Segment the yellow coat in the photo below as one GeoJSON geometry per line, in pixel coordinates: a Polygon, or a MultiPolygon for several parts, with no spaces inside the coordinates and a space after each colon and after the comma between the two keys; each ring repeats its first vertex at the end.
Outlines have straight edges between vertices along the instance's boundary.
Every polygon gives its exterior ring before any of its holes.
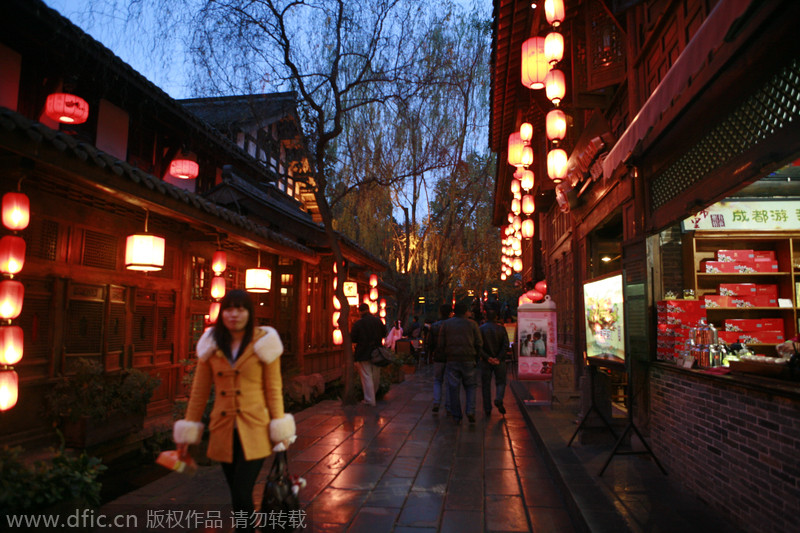
{"type": "Polygon", "coordinates": [[[196,444],[201,440],[203,427],[201,420],[213,384],[216,394],[209,422],[210,437],[207,455],[210,459],[222,462],[233,462],[233,430],[237,427],[246,461],[270,456],[273,445],[296,435],[293,416],[284,412],[280,357],[284,347],[275,328],[263,326],[256,329],[253,340],[232,364],[217,347],[213,337],[213,328],[207,329],[197,344],[198,362],[193,382],[185,418],[176,422],[174,428],[174,439],[176,443],[196,444]]]}

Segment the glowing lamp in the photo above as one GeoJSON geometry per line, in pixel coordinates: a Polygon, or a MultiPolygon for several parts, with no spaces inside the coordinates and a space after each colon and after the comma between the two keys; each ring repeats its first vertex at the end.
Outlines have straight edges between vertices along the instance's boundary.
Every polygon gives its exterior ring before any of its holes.
{"type": "Polygon", "coordinates": [[[226,270],[227,266],[227,257],[226,252],[222,250],[219,250],[213,253],[212,260],[212,271],[218,276],[222,274],[226,270]]]}
{"type": "Polygon", "coordinates": [[[16,192],[9,192],[3,195],[2,204],[2,217],[3,225],[8,229],[14,231],[24,230],[28,226],[30,219],[30,203],[28,198],[25,194],[16,192]]]}
{"type": "Polygon", "coordinates": [[[212,278],[210,292],[212,299],[220,299],[225,296],[226,290],[226,286],[225,279],[220,276],[216,276],[212,278]]]}
{"type": "Polygon", "coordinates": [[[75,95],[64,93],[53,93],[47,97],[45,107],[45,114],[50,118],[60,123],[75,124],[80,124],[86,122],[89,112],[89,105],[85,100],[75,95]]]}
{"type": "Polygon", "coordinates": [[[373,288],[377,287],[378,283],[378,276],[375,274],[371,274],[369,280],[369,286],[373,288]]]}
{"type": "Polygon", "coordinates": [[[539,291],[542,295],[546,295],[547,293],[547,282],[543,280],[538,282],[534,285],[535,290],[539,291]]]}
{"type": "Polygon", "coordinates": [[[549,141],[558,141],[563,140],[566,134],[567,122],[565,113],[559,109],[553,109],[546,114],[546,135],[549,141]]]}
{"type": "Polygon", "coordinates": [[[339,300],[336,296],[333,296],[333,306],[335,310],[340,310],[341,308],[341,304],[339,300]]]}
{"type": "Polygon", "coordinates": [[[24,297],[24,287],[21,282],[14,280],[4,280],[0,282],[0,318],[8,320],[18,317],[22,309],[24,297]]]}
{"type": "Polygon", "coordinates": [[[520,257],[518,257],[514,259],[513,263],[513,267],[512,267],[515,272],[521,272],[523,267],[522,260],[520,257]]]}
{"type": "Polygon", "coordinates": [[[532,219],[528,218],[523,221],[521,229],[522,230],[522,234],[524,238],[532,238],[534,234],[534,223],[532,219]]]}
{"type": "Polygon", "coordinates": [[[522,166],[526,167],[532,164],[534,157],[533,150],[531,146],[524,146],[522,152],[522,156],[521,160],[522,162],[522,166]]]}
{"type": "Polygon", "coordinates": [[[521,188],[527,191],[533,188],[534,184],[534,175],[533,171],[526,170],[522,173],[521,184],[521,188]]]}
{"type": "Polygon", "coordinates": [[[544,54],[547,62],[551,65],[553,65],[558,62],[563,58],[564,48],[564,40],[562,34],[555,32],[551,32],[545,37],[544,50],[544,54]]]}
{"type": "Polygon", "coordinates": [[[24,238],[8,235],[0,238],[0,272],[11,275],[19,273],[23,267],[25,258],[26,244],[24,238]]]}
{"type": "Polygon", "coordinates": [[[380,308],[379,314],[380,318],[384,319],[386,316],[386,310],[382,308],[381,310],[380,308]]]}
{"type": "Polygon", "coordinates": [[[500,277],[501,281],[505,281],[507,278],[506,274],[507,273],[503,272],[500,277]]]}
{"type": "Polygon", "coordinates": [[[531,89],[540,89],[545,86],[544,81],[550,67],[545,55],[545,37],[534,36],[528,39],[522,44],[522,53],[521,78],[522,84],[531,89]]]}
{"type": "Polygon", "coordinates": [[[374,287],[370,289],[369,298],[370,300],[375,301],[377,300],[378,296],[378,288],[374,287]]]}
{"type": "Polygon", "coordinates": [[[521,204],[519,199],[515,198],[514,197],[511,201],[511,212],[515,215],[519,215],[521,211],[521,204]]]}
{"type": "Polygon", "coordinates": [[[386,305],[386,300],[384,299],[380,299],[379,304],[381,309],[385,309],[386,305]]]}
{"type": "Polygon", "coordinates": [[[18,398],[18,376],[15,370],[0,370],[0,411],[5,411],[11,409],[16,405],[18,398]]]}
{"type": "Polygon", "coordinates": [[[376,314],[378,311],[378,307],[377,302],[373,301],[369,303],[369,310],[371,314],[376,314]]]}
{"type": "Polygon", "coordinates": [[[545,0],[544,5],[545,16],[548,23],[557,28],[563,21],[565,17],[565,9],[563,0],[545,0]]]}
{"type": "Polygon", "coordinates": [[[538,291],[534,289],[535,290],[530,290],[526,292],[526,296],[531,300],[535,302],[542,299],[544,295],[538,291]]]}
{"type": "Polygon", "coordinates": [[[553,69],[545,76],[545,89],[547,98],[557,106],[564,97],[566,93],[566,85],[564,73],[558,69],[553,69]]]}
{"type": "Polygon", "coordinates": [[[270,270],[261,268],[252,268],[246,270],[245,279],[245,287],[246,291],[256,293],[265,293],[270,291],[272,275],[270,270]]]}
{"type": "Polygon", "coordinates": [[[169,173],[173,176],[180,179],[193,179],[197,177],[199,173],[199,166],[197,162],[187,159],[174,159],[170,164],[169,169],[169,173]]]}
{"type": "Polygon", "coordinates": [[[338,328],[337,328],[333,330],[333,344],[338,346],[343,344],[343,338],[342,331],[338,328]]]}
{"type": "Polygon", "coordinates": [[[521,188],[520,180],[513,178],[510,185],[512,194],[515,194],[520,192],[521,188]]]}
{"type": "Polygon", "coordinates": [[[523,152],[526,145],[522,139],[519,132],[514,132],[509,135],[508,146],[508,163],[513,166],[519,167],[524,166],[523,159],[523,152]]]}
{"type": "Polygon", "coordinates": [[[533,126],[529,123],[526,122],[521,124],[520,129],[520,136],[523,142],[527,144],[531,141],[533,133],[533,126]]]}
{"type": "Polygon", "coordinates": [[[334,311],[332,314],[332,324],[334,328],[338,328],[339,324],[339,320],[341,313],[340,311],[334,311]]]}
{"type": "Polygon", "coordinates": [[[165,238],[147,233],[142,234],[133,234],[128,236],[126,242],[125,263],[125,267],[130,270],[149,272],[161,270],[164,266],[165,244],[165,238]]]}
{"type": "Polygon", "coordinates": [[[23,330],[18,326],[2,326],[0,329],[0,365],[14,365],[22,359],[23,353],[23,330]]]}
{"type": "Polygon", "coordinates": [[[522,199],[522,212],[527,215],[531,214],[535,211],[535,207],[534,198],[532,194],[526,194],[522,199]]]}
{"type": "Polygon", "coordinates": [[[220,302],[213,302],[210,304],[208,316],[209,323],[215,323],[218,319],[221,306],[220,302]]]}
{"type": "Polygon", "coordinates": [[[521,219],[518,215],[516,216],[515,216],[513,221],[512,223],[515,230],[515,231],[520,229],[521,225],[521,219]]]}
{"type": "Polygon", "coordinates": [[[370,300],[369,295],[365,294],[362,299],[362,303],[369,305],[370,304],[370,300]]]}
{"type": "Polygon", "coordinates": [[[567,171],[567,164],[568,160],[566,152],[563,149],[557,148],[552,150],[548,153],[547,164],[548,177],[556,183],[560,183],[566,177],[567,171]]]}

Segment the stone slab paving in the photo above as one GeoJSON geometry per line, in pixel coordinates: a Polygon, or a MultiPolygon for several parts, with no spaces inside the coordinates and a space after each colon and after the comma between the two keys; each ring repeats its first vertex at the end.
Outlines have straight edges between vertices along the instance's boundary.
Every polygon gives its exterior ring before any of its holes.
{"type": "MultiPolygon", "coordinates": [[[[306,478],[308,485],[299,496],[306,512],[304,532],[333,532],[422,533],[427,531],[454,532],[505,532],[570,533],[576,531],[564,499],[546,467],[542,455],[510,390],[505,394],[506,416],[499,415],[495,407],[490,418],[485,418],[478,392],[476,423],[470,424],[466,418],[458,425],[443,412],[432,413],[432,367],[424,367],[400,384],[395,384],[375,408],[363,405],[345,407],[338,401],[324,401],[295,414],[299,438],[289,451],[290,471],[306,478]]],[[[109,514],[179,507],[188,511],[218,511],[225,520],[222,524],[206,521],[195,527],[151,528],[139,527],[137,531],[231,531],[229,497],[219,466],[202,467],[194,478],[172,473],[105,506],[101,511],[109,514]]],[[[268,468],[266,464],[255,492],[259,500],[268,468]]]]}

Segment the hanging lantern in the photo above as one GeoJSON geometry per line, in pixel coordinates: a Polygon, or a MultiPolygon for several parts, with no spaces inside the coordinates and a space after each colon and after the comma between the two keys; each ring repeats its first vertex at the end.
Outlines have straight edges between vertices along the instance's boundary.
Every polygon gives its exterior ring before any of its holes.
{"type": "Polygon", "coordinates": [[[0,329],[0,365],[14,365],[22,359],[23,353],[23,330],[18,326],[2,326],[0,329]]]}
{"type": "Polygon", "coordinates": [[[339,326],[339,320],[341,313],[340,311],[334,311],[332,315],[332,324],[334,328],[338,328],[339,326]]]}
{"type": "Polygon", "coordinates": [[[221,276],[216,276],[212,278],[210,293],[213,299],[219,299],[223,298],[226,292],[226,286],[225,279],[221,276]]]}
{"type": "MultiPolygon", "coordinates": [[[[511,212],[515,215],[519,215],[521,211],[521,204],[519,199],[515,198],[514,197],[511,201],[511,212]]],[[[512,222],[513,224],[513,219],[512,222]]]]}
{"type": "Polygon", "coordinates": [[[58,122],[72,124],[80,124],[86,122],[89,112],[89,105],[85,100],[75,95],[64,93],[53,93],[46,98],[45,114],[50,118],[58,122]]]}
{"type": "Polygon", "coordinates": [[[526,296],[531,300],[534,302],[538,301],[542,299],[544,295],[538,291],[536,290],[530,290],[526,292],[526,296]]]}
{"type": "Polygon", "coordinates": [[[333,306],[335,310],[339,310],[341,309],[341,305],[339,299],[335,296],[333,296],[333,306]]]}
{"type": "Polygon", "coordinates": [[[532,194],[526,194],[522,199],[522,212],[527,215],[531,214],[535,211],[535,207],[534,198],[532,194]]]}
{"type": "Polygon", "coordinates": [[[528,191],[532,189],[534,185],[534,175],[533,171],[529,170],[525,170],[522,175],[521,184],[522,189],[528,191]]]}
{"type": "Polygon", "coordinates": [[[385,309],[386,305],[386,300],[384,299],[380,299],[380,303],[379,301],[380,307],[381,309],[385,309]]]}
{"type": "Polygon", "coordinates": [[[227,266],[227,257],[226,252],[222,250],[219,250],[213,253],[212,260],[212,271],[218,276],[222,274],[226,270],[227,266]]]}
{"type": "Polygon", "coordinates": [[[369,312],[374,315],[375,314],[379,311],[378,310],[377,302],[373,301],[369,303],[369,312]]]}
{"type": "Polygon", "coordinates": [[[527,145],[523,147],[522,154],[522,165],[526,167],[533,163],[534,156],[532,147],[527,145]]]}
{"type": "Polygon", "coordinates": [[[369,280],[369,286],[373,288],[377,287],[378,283],[378,276],[375,274],[371,274],[369,280]]]}
{"type": "Polygon", "coordinates": [[[521,219],[518,215],[514,217],[513,224],[515,231],[520,229],[521,225],[521,219]]]}
{"type": "Polygon", "coordinates": [[[333,344],[338,346],[343,344],[343,338],[342,331],[338,328],[337,328],[333,330],[333,344]]]}
{"type": "Polygon", "coordinates": [[[521,69],[521,78],[522,84],[531,89],[540,89],[544,87],[544,81],[550,67],[545,55],[545,37],[534,36],[528,39],[522,44],[521,69]]]}
{"type": "Polygon", "coordinates": [[[532,219],[528,218],[522,222],[521,232],[522,231],[523,238],[532,238],[534,234],[534,223],[532,219]]]}
{"type": "Polygon", "coordinates": [[[557,148],[552,150],[548,153],[547,166],[548,175],[555,183],[559,183],[566,177],[568,160],[566,152],[563,149],[557,148]]]}
{"type": "Polygon", "coordinates": [[[557,106],[564,97],[566,93],[566,85],[564,73],[558,69],[552,69],[547,75],[545,79],[545,89],[547,98],[557,106]]]}
{"type": "Polygon", "coordinates": [[[525,122],[520,125],[520,137],[524,143],[529,144],[532,138],[533,132],[533,126],[529,123],[525,122]]]}
{"type": "Polygon", "coordinates": [[[270,291],[271,287],[271,280],[272,276],[270,270],[261,268],[252,268],[246,270],[245,285],[246,291],[256,293],[265,293],[270,291]]]}
{"type": "Polygon", "coordinates": [[[554,65],[563,59],[564,47],[564,40],[562,34],[555,32],[550,32],[545,38],[544,49],[544,53],[546,60],[550,65],[554,65]]]}
{"type": "Polygon", "coordinates": [[[161,270],[164,264],[165,244],[165,238],[147,233],[142,234],[133,234],[128,236],[126,242],[125,265],[127,269],[132,270],[148,272],[161,270]]]}
{"type": "Polygon", "coordinates": [[[565,17],[565,9],[563,0],[545,0],[544,5],[545,16],[548,23],[557,28],[563,21],[565,17]]]}
{"type": "Polygon", "coordinates": [[[17,192],[9,192],[3,195],[2,204],[2,217],[3,225],[8,229],[14,231],[24,230],[28,226],[30,219],[30,204],[29,199],[25,194],[17,192]]]}
{"type": "Polygon", "coordinates": [[[546,135],[548,140],[556,142],[564,139],[566,134],[567,122],[565,113],[559,109],[553,109],[546,114],[546,135]]]}
{"type": "Polygon", "coordinates": [[[378,299],[378,288],[374,287],[370,289],[369,298],[370,300],[375,301],[378,299]]]}
{"type": "Polygon", "coordinates": [[[520,192],[521,188],[520,180],[513,178],[510,186],[512,194],[515,194],[520,192]]]}
{"type": "Polygon", "coordinates": [[[386,310],[382,308],[381,308],[379,312],[379,315],[381,319],[384,319],[386,316],[386,310]]]}
{"type": "Polygon", "coordinates": [[[362,299],[362,303],[369,305],[370,303],[370,299],[368,294],[365,294],[362,299]]]}
{"type": "Polygon", "coordinates": [[[195,179],[199,173],[199,166],[197,162],[189,159],[175,159],[171,161],[169,168],[169,173],[173,176],[180,179],[195,179]]]}
{"type": "Polygon", "coordinates": [[[13,370],[7,369],[5,370],[0,370],[0,411],[5,411],[11,409],[16,405],[18,398],[18,374],[13,370]]]}
{"type": "Polygon", "coordinates": [[[13,276],[21,271],[23,267],[25,258],[26,244],[24,238],[8,235],[0,238],[0,272],[13,276]]]}
{"type": "Polygon", "coordinates": [[[518,199],[516,200],[520,200],[522,199],[522,195],[521,192],[517,192],[513,194],[513,198],[518,199]]]}
{"type": "Polygon", "coordinates": [[[513,267],[512,267],[515,272],[521,272],[523,267],[522,260],[520,257],[516,257],[518,258],[515,258],[513,263],[513,267]]]}
{"type": "Polygon", "coordinates": [[[0,319],[10,320],[18,317],[22,309],[24,297],[24,287],[21,282],[14,280],[4,280],[0,282],[0,319]]]}
{"type": "Polygon", "coordinates": [[[546,295],[547,293],[547,281],[543,280],[538,282],[534,285],[535,290],[539,291],[542,295],[546,295]]]}
{"type": "Polygon", "coordinates": [[[523,160],[525,144],[523,141],[519,132],[514,132],[509,135],[508,146],[508,163],[513,166],[519,167],[524,166],[523,160]]]}
{"type": "Polygon", "coordinates": [[[502,272],[500,277],[501,281],[505,281],[507,278],[506,274],[504,273],[506,272],[502,272]]]}
{"type": "Polygon", "coordinates": [[[216,323],[217,319],[218,319],[221,305],[220,302],[213,302],[210,304],[208,316],[209,323],[216,323]]]}

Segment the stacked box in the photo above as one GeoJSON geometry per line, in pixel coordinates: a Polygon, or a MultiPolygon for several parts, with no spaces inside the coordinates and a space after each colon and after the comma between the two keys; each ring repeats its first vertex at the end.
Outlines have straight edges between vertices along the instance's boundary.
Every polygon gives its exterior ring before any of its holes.
{"type": "Polygon", "coordinates": [[[754,259],[758,260],[759,259],[776,260],[776,256],[774,251],[754,251],[754,259]]]}
{"type": "Polygon", "coordinates": [[[709,294],[703,296],[706,308],[737,308],[760,307],[778,307],[777,298],[762,295],[746,296],[732,296],[709,294]]]}
{"type": "Polygon", "coordinates": [[[757,258],[753,263],[756,272],[763,273],[775,273],[779,271],[778,264],[777,260],[772,260],[764,258],[757,258]]]}
{"type": "Polygon", "coordinates": [[[707,273],[753,273],[758,272],[756,261],[721,261],[703,260],[701,263],[701,271],[707,273]]]}
{"type": "Polygon", "coordinates": [[[721,283],[719,286],[719,294],[726,296],[755,296],[757,293],[757,286],[753,283],[721,283]]]}
{"type": "Polygon", "coordinates": [[[785,341],[784,321],[780,318],[764,318],[760,319],[726,319],[724,322],[724,331],[718,332],[719,338],[727,343],[736,342],[743,342],[747,344],[778,344],[785,341]]]}
{"type": "Polygon", "coordinates": [[[753,261],[756,256],[754,250],[740,249],[742,250],[717,250],[716,255],[717,261],[726,262],[753,261]]]}
{"type": "Polygon", "coordinates": [[[686,342],[690,337],[691,328],[695,327],[700,319],[706,318],[704,301],[698,300],[665,300],[657,303],[657,334],[656,353],[659,360],[673,361],[678,354],[686,348],[686,342]]]}
{"type": "Polygon", "coordinates": [[[755,287],[757,296],[767,296],[773,298],[777,300],[778,296],[778,289],[777,285],[768,285],[756,284],[755,287]]]}
{"type": "Polygon", "coordinates": [[[763,318],[759,319],[726,319],[724,322],[724,329],[727,331],[751,331],[770,330],[784,332],[784,323],[782,318],[763,318]]]}

